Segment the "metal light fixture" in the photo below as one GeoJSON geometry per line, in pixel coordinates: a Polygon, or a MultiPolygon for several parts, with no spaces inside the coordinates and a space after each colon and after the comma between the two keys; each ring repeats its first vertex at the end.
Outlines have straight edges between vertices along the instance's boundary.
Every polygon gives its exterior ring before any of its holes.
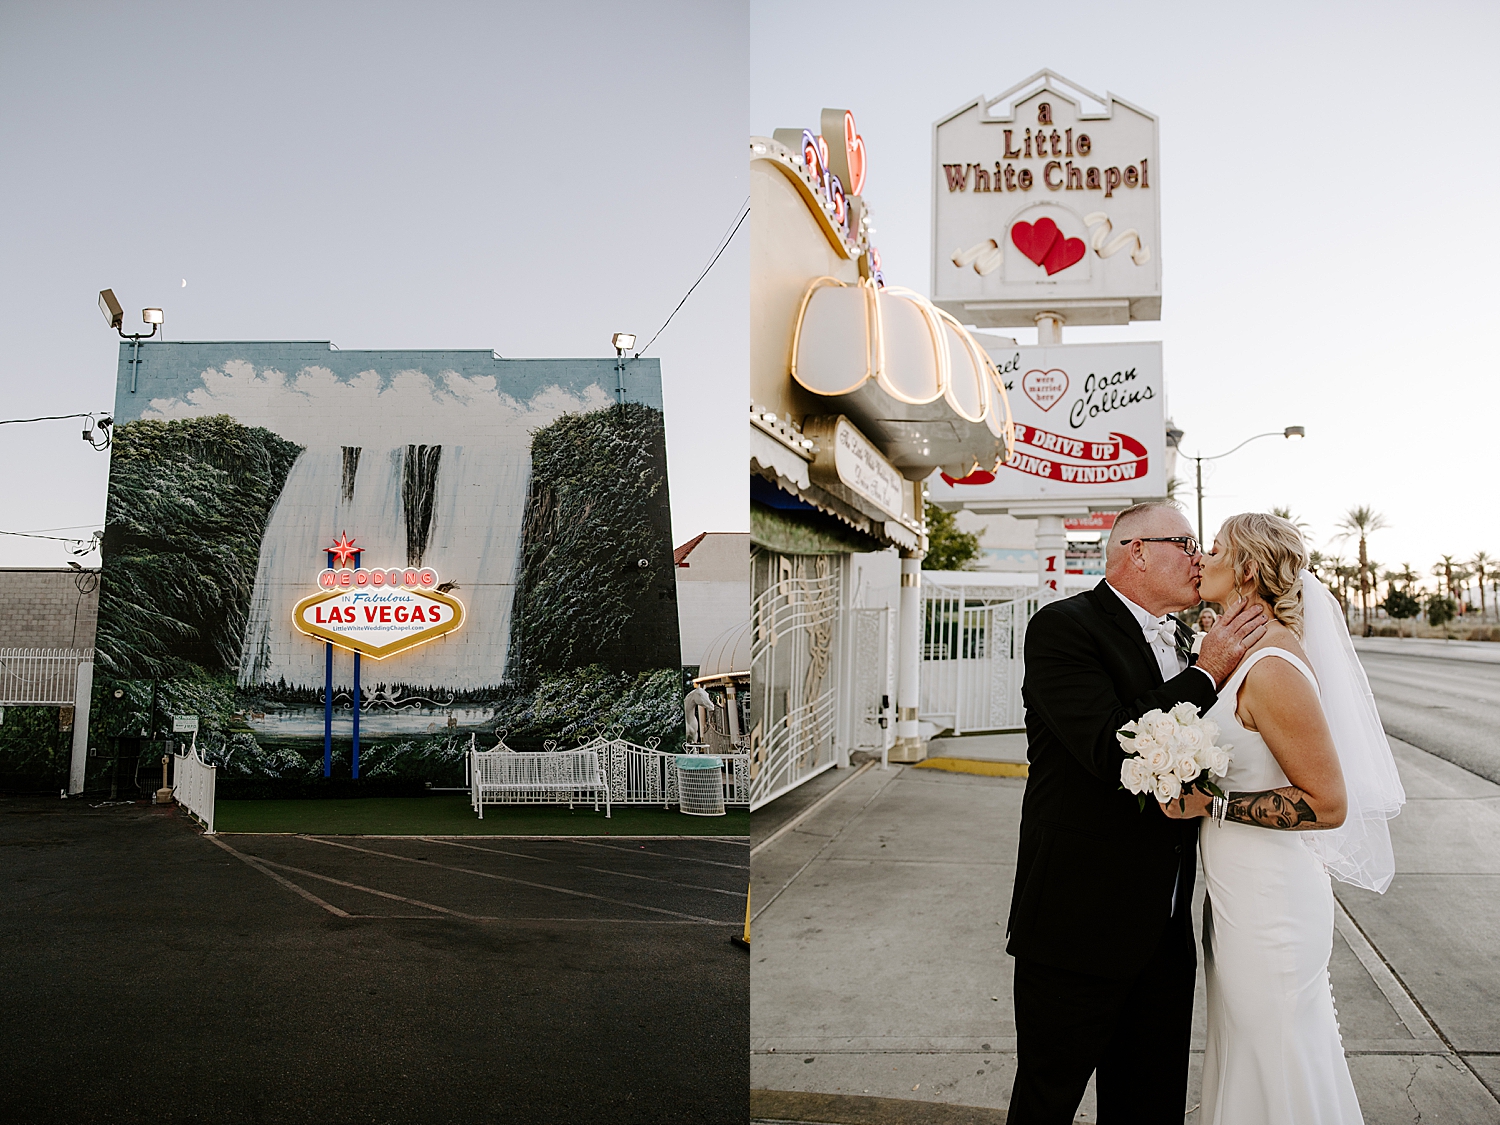
{"type": "MultiPolygon", "coordinates": [[[[142,310],[142,320],[152,328],[149,333],[126,334],[123,330],[123,308],[110,288],[99,292],[99,307],[110,327],[115,329],[122,339],[129,340],[132,345],[132,352],[127,362],[131,371],[130,392],[136,393],[141,359],[140,344],[142,340],[153,338],[164,324],[164,311],[159,308],[149,307],[142,310]]],[[[93,440],[85,433],[85,440],[93,440]]]]}
{"type": "Polygon", "coordinates": [[[151,332],[142,334],[127,334],[123,332],[123,309],[110,288],[99,292],[99,307],[109,326],[117,331],[122,338],[136,342],[154,337],[164,322],[164,311],[159,308],[146,308],[142,310],[142,321],[151,326],[151,332]]]}
{"type": "Polygon", "coordinates": [[[110,328],[119,329],[123,323],[123,310],[110,288],[99,292],[99,307],[110,328]]]}
{"type": "MultiPolygon", "coordinates": [[[[1271,431],[1251,436],[1223,454],[1208,456],[1189,456],[1195,463],[1198,541],[1201,545],[1204,541],[1202,465],[1204,461],[1218,460],[1236,452],[1251,442],[1265,437],[1282,436],[1287,439],[1305,437],[1305,427],[1298,425],[1286,426],[1281,433],[1271,431]]],[[[1170,430],[1167,439],[1172,440],[1170,430]]],[[[1178,436],[1180,441],[1180,430],[1178,436]]]]}
{"type": "Polygon", "coordinates": [[[623,357],[626,351],[634,347],[636,340],[636,334],[618,332],[612,335],[611,343],[617,352],[617,356],[623,357]]]}

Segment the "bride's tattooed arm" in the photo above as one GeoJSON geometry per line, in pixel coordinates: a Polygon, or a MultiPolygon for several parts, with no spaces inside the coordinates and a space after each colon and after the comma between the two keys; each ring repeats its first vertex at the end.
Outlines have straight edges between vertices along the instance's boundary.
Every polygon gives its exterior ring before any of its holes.
{"type": "Polygon", "coordinates": [[[1229,794],[1225,819],[1269,829],[1288,830],[1313,830],[1334,827],[1334,825],[1320,823],[1304,791],[1294,786],[1256,792],[1237,792],[1229,794]]]}

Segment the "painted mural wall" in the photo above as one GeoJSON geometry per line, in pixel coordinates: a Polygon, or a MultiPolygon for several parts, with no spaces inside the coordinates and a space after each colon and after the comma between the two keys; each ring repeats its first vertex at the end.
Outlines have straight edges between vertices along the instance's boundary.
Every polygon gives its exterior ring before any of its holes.
{"type": "Polygon", "coordinates": [[[203,723],[200,743],[225,778],[311,778],[323,772],[325,645],[293,627],[293,605],[314,592],[335,537],[353,537],[364,568],[429,568],[467,611],[462,627],[417,648],[362,664],[359,699],[353,696],[353,654],[334,650],[335,772],[347,773],[353,707],[360,706],[362,778],[403,777],[451,784],[473,731],[486,746],[500,733],[515,748],[574,742],[602,728],[670,743],[681,735],[680,672],[659,364],[651,359],[507,360],[486,351],[340,351],[325,343],[163,343],[121,348],[100,599],[96,727],[106,740],[170,726],[170,714],[197,714],[203,723]]]}

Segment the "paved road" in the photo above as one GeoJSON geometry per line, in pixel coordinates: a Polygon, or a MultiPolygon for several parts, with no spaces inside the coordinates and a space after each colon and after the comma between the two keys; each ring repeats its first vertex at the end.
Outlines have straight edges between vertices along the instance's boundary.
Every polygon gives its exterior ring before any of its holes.
{"type": "Polygon", "coordinates": [[[1413,648],[1410,654],[1390,652],[1387,645],[1378,650],[1362,645],[1359,651],[1387,733],[1496,783],[1500,783],[1500,663],[1477,658],[1500,646],[1486,646],[1472,659],[1461,659],[1448,648],[1413,648]]]}
{"type": "Polygon", "coordinates": [[[744,839],[377,838],[229,835],[207,838],[173,810],[131,805],[95,808],[55,799],[0,800],[0,1118],[9,1122],[411,1123],[589,1121],[742,1125],[747,1116],[748,958],[727,939],[742,923],[749,851],[744,839]]]}

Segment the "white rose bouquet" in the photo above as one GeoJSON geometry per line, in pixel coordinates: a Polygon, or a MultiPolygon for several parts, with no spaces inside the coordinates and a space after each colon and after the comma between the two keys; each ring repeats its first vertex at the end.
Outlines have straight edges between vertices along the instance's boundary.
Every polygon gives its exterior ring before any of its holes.
{"type": "Polygon", "coordinates": [[[1232,759],[1232,747],[1215,745],[1219,730],[1216,723],[1201,717],[1193,704],[1183,701],[1166,713],[1157,708],[1147,712],[1139,720],[1125,724],[1117,733],[1117,738],[1127,754],[1121,765],[1121,782],[1125,789],[1138,795],[1142,810],[1149,795],[1162,802],[1182,799],[1184,793],[1197,788],[1216,796],[1224,796],[1223,790],[1211,779],[1225,777],[1232,759]]]}

